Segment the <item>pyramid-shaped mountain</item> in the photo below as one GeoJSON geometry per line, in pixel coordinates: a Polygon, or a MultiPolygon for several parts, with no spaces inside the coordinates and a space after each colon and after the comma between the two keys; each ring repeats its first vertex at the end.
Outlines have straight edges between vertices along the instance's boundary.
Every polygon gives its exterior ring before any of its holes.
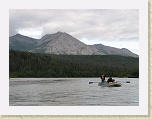
{"type": "Polygon", "coordinates": [[[55,54],[60,54],[77,55],[101,55],[105,53],[100,53],[96,48],[92,47],[89,46],[81,42],[75,38],[70,35],[66,33],[60,32],[58,32],[54,34],[48,34],[42,37],[39,41],[38,45],[32,50],[30,51],[33,52],[41,52],[55,54]]]}

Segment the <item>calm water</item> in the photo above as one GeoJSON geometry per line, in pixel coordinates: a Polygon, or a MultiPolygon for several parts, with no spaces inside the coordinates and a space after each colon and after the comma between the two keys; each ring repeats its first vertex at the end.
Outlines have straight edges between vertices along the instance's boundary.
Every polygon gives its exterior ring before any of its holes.
{"type": "Polygon", "coordinates": [[[113,78],[117,81],[121,82],[123,86],[119,87],[106,87],[98,86],[98,82],[100,81],[100,78],[12,78],[14,79],[9,79],[9,105],[12,106],[93,106],[91,105],[98,106],[138,106],[139,104],[139,79],[137,78],[113,78]],[[93,82],[92,81],[96,83],[89,84],[89,82],[93,82]],[[126,83],[126,81],[130,81],[130,83],[126,83]]]}

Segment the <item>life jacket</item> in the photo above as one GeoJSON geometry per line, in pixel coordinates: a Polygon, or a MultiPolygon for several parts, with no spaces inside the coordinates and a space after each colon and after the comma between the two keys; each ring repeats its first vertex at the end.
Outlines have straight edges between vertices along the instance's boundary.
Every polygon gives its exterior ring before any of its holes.
{"type": "Polygon", "coordinates": [[[109,82],[113,82],[112,78],[111,77],[107,80],[108,84],[109,82]]]}

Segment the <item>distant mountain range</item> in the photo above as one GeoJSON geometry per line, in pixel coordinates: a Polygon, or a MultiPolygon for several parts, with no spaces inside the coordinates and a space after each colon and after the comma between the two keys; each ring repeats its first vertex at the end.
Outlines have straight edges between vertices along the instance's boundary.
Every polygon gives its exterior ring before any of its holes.
{"type": "Polygon", "coordinates": [[[9,37],[9,48],[12,49],[22,51],[32,52],[39,53],[43,53],[58,54],[77,55],[120,55],[125,56],[138,57],[138,55],[133,53],[127,49],[124,48],[120,49],[112,47],[101,45],[103,44],[87,45],[85,44],[80,41],[72,36],[66,33],[62,32],[58,32],[53,34],[48,34],[44,35],[41,39],[36,39],[25,36],[19,34],[9,37]]]}

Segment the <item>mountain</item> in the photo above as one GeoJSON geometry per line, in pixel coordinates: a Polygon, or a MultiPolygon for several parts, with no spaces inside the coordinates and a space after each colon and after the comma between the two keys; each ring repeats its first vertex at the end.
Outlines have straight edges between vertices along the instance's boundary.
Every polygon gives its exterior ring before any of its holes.
{"type": "Polygon", "coordinates": [[[48,34],[44,35],[41,39],[36,39],[25,36],[19,34],[9,37],[9,48],[12,49],[21,51],[25,51],[39,53],[43,53],[58,54],[77,55],[121,55],[125,56],[138,57],[138,56],[127,49],[121,48],[123,49],[120,49],[112,47],[101,45],[103,44],[87,45],[85,44],[80,41],[72,36],[64,32],[59,32],[52,34],[48,34]]]}
{"type": "Polygon", "coordinates": [[[87,45],[78,40],[72,36],[66,33],[60,32],[58,32],[54,34],[48,34],[44,36],[39,40],[38,45],[33,49],[29,51],[34,52],[41,52],[55,54],[60,54],[77,55],[103,55],[103,53],[101,52],[97,52],[99,51],[95,48],[87,45]]]}
{"type": "Polygon", "coordinates": [[[106,55],[115,55],[128,56],[135,57],[139,57],[137,54],[133,53],[127,49],[125,48],[123,48],[121,49],[108,46],[105,46],[101,44],[94,44],[93,46],[97,49],[99,50],[97,51],[104,53],[106,55]]]}
{"type": "Polygon", "coordinates": [[[38,40],[36,39],[25,36],[18,34],[15,35],[10,37],[9,38],[9,48],[12,49],[22,51],[28,51],[32,49],[34,48],[32,47],[34,47],[38,44],[38,40]]]}

